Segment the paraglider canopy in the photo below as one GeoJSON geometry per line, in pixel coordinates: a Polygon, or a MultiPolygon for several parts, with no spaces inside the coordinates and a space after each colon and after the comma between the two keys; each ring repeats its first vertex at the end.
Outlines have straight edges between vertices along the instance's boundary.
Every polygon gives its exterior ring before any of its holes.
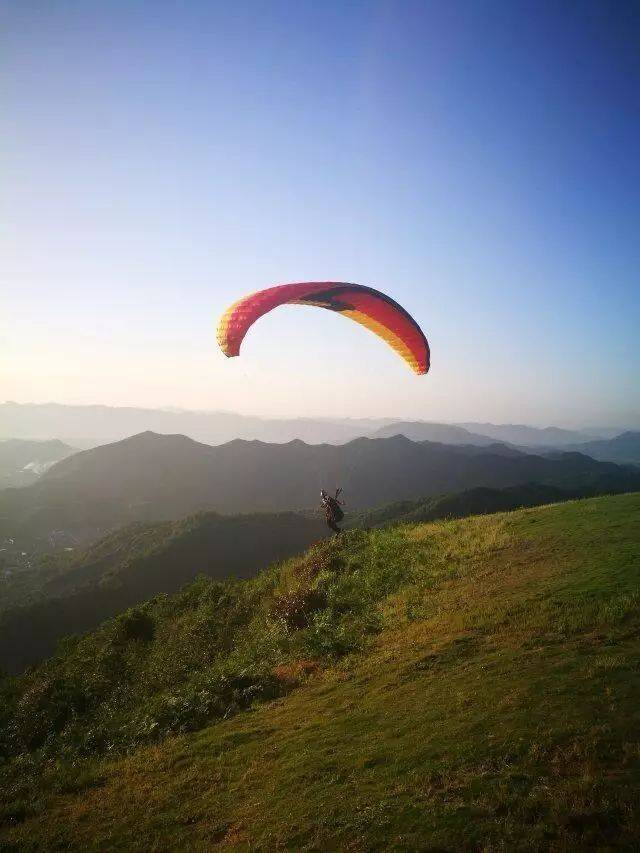
{"type": "Polygon", "coordinates": [[[375,289],[351,283],[337,282],[303,282],[278,285],[249,295],[232,304],[221,318],[218,326],[217,339],[222,351],[229,357],[239,356],[241,343],[249,329],[257,319],[280,305],[291,304],[315,306],[338,312],[369,329],[389,344],[417,374],[426,374],[430,365],[430,354],[428,342],[420,327],[407,311],[391,298],[375,289]]]}

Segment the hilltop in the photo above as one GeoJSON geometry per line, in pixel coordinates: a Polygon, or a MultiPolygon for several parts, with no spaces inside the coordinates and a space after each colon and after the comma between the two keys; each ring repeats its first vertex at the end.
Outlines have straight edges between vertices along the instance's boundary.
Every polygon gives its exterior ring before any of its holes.
{"type": "Polygon", "coordinates": [[[54,659],[3,685],[4,824],[0,837],[8,849],[209,849],[213,848],[270,849],[634,849],[640,828],[636,794],[640,778],[637,738],[640,570],[640,494],[631,494],[458,520],[350,532],[247,581],[221,583],[203,579],[172,598],[161,597],[104,625],[98,632],[65,643],[54,659]]]}

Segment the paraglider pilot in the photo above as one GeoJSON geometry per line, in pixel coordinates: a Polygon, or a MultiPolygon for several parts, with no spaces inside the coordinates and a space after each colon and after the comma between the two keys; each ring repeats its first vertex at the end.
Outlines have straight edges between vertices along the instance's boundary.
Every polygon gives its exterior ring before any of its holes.
{"type": "Polygon", "coordinates": [[[345,503],[338,498],[343,489],[337,488],[334,496],[329,495],[323,488],[321,491],[321,502],[325,513],[325,517],[327,525],[337,535],[343,531],[338,527],[338,523],[344,518],[344,513],[341,507],[345,503]]]}

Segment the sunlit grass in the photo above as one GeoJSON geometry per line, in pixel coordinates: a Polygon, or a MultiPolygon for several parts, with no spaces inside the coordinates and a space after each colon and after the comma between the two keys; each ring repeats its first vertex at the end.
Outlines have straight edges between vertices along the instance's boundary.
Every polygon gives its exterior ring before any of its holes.
{"type": "MultiPolygon", "coordinates": [[[[264,575],[232,610],[250,614],[230,630],[235,640],[223,657],[229,674],[260,663],[265,674],[284,666],[289,682],[274,701],[254,701],[250,713],[234,713],[187,735],[169,737],[114,760],[14,757],[1,838],[9,849],[209,849],[217,845],[238,849],[386,849],[505,850],[634,849],[640,830],[637,801],[640,778],[638,725],[640,650],[640,495],[625,495],[463,520],[352,533],[264,575]],[[283,617],[300,627],[283,629],[283,617]]],[[[177,658],[180,645],[170,632],[189,631],[208,613],[193,590],[194,610],[182,599],[182,616],[159,626],[159,635],[177,658]]],[[[177,673],[197,664],[195,646],[189,658],[170,663],[177,673]]],[[[147,649],[157,674],[163,649],[147,649]]]]}

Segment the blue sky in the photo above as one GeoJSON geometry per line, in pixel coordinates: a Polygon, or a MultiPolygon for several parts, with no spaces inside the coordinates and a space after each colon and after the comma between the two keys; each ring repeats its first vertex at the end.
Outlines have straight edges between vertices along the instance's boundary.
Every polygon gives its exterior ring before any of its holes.
{"type": "Polygon", "coordinates": [[[640,425],[640,201],[640,5],[636,2],[194,2],[21,2],[2,6],[3,127],[5,175],[2,210],[3,313],[1,395],[4,399],[225,409],[268,415],[394,416],[430,419],[640,425]],[[239,359],[225,360],[215,344],[216,317],[240,295],[272,284],[306,279],[355,281],[387,291],[421,322],[432,346],[433,367],[428,377],[417,378],[373,335],[337,316],[308,308],[279,309],[252,328],[239,359]]]}

